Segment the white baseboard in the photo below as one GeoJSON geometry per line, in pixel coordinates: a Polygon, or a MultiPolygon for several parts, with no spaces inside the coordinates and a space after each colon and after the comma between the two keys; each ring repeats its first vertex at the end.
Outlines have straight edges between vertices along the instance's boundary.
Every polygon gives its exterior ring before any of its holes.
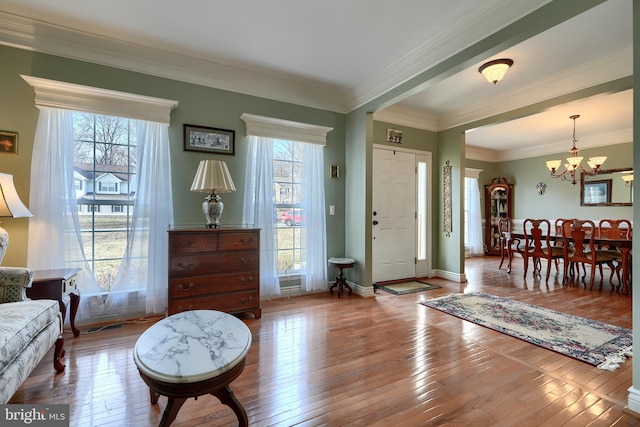
{"type": "Polygon", "coordinates": [[[451,272],[443,270],[436,270],[438,269],[432,271],[432,277],[436,277],[460,283],[464,283],[467,282],[466,275],[462,273],[463,274],[451,272]]]}
{"type": "Polygon", "coordinates": [[[627,390],[629,391],[627,409],[634,412],[638,414],[638,417],[640,417],[640,390],[631,387],[627,390]]]}

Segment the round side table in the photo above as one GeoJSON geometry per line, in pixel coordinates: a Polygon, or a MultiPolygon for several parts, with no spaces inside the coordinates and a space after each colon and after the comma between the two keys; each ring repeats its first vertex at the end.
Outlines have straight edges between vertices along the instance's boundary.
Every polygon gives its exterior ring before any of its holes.
{"type": "Polygon", "coordinates": [[[241,374],[245,366],[247,354],[251,344],[251,333],[247,326],[240,320],[229,314],[211,310],[194,310],[179,313],[168,317],[154,324],[142,334],[136,342],[133,354],[134,361],[142,378],[150,388],[151,404],[157,404],[159,395],[168,396],[168,401],[159,426],[169,426],[175,419],[180,408],[188,398],[211,394],[232,409],[238,418],[240,427],[248,426],[248,418],[245,410],[228,385],[241,374]]]}
{"type": "Polygon", "coordinates": [[[335,268],[339,268],[339,274],[336,279],[335,283],[330,287],[330,294],[333,295],[333,289],[338,286],[338,297],[342,297],[345,287],[348,291],[350,297],[352,294],[352,290],[350,286],[347,282],[345,278],[343,273],[343,269],[352,268],[355,264],[355,260],[350,258],[339,258],[331,257],[328,261],[329,266],[335,268]]]}

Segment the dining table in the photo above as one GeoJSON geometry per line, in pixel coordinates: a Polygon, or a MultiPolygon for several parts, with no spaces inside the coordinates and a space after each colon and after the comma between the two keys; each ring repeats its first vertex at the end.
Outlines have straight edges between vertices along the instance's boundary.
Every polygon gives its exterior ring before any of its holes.
{"type": "MultiPolygon", "coordinates": [[[[622,282],[620,285],[620,292],[626,294],[630,292],[631,279],[630,272],[630,266],[632,243],[632,238],[604,236],[600,236],[597,230],[592,235],[588,235],[585,240],[589,240],[594,239],[595,246],[604,247],[614,247],[620,250],[621,257],[622,282]]],[[[509,233],[505,233],[505,244],[507,248],[518,241],[523,248],[525,244],[525,233],[520,230],[516,230],[509,233]]],[[[563,240],[562,234],[552,233],[549,237],[551,242],[558,242],[563,240]]],[[[513,255],[513,251],[508,250],[508,272],[511,272],[511,267],[513,255]]],[[[572,241],[572,237],[567,237],[568,242],[572,241]]]]}

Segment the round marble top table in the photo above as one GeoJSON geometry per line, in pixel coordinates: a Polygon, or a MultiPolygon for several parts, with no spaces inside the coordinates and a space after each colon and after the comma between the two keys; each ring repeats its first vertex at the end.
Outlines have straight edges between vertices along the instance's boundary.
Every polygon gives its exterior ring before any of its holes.
{"type": "Polygon", "coordinates": [[[133,354],[134,360],[142,378],[150,386],[152,404],[157,403],[159,395],[166,395],[169,399],[159,426],[168,426],[175,419],[180,408],[188,398],[208,394],[214,395],[224,404],[228,405],[237,415],[241,426],[248,426],[248,420],[246,412],[229,387],[229,383],[239,376],[244,368],[247,354],[251,344],[251,332],[242,321],[230,314],[211,310],[192,310],[172,315],[154,324],[141,335],[135,345],[133,354]]]}

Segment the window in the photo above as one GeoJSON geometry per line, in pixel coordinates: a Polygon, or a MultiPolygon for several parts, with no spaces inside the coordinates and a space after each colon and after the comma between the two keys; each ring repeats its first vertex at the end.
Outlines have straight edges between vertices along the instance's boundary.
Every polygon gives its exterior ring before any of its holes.
{"type": "Polygon", "coordinates": [[[115,182],[107,182],[99,181],[98,184],[98,192],[105,193],[117,193],[118,191],[118,184],[115,182]]]}
{"type": "Polygon", "coordinates": [[[299,282],[301,291],[327,290],[326,266],[326,235],[324,189],[324,148],[327,133],[331,128],[252,115],[243,114],[242,119],[246,122],[249,141],[245,181],[245,197],[243,211],[243,223],[252,224],[261,230],[261,261],[260,265],[261,295],[267,297],[280,294],[280,278],[288,282],[294,277],[299,282]]]}
{"type": "Polygon", "coordinates": [[[37,188],[47,188],[46,192],[31,192],[29,207],[37,220],[29,222],[28,265],[35,269],[81,268],[75,284],[83,295],[76,320],[95,319],[108,314],[117,314],[124,319],[137,317],[145,313],[165,313],[167,299],[168,245],[165,226],[173,223],[173,206],[170,180],[171,174],[168,131],[171,110],[178,104],[174,101],[26,76],[21,77],[35,89],[35,102],[39,115],[33,147],[31,184],[37,188]],[[95,181],[111,175],[118,184],[118,194],[100,194],[95,181]],[[123,206],[124,213],[113,213],[109,208],[114,205],[123,206]],[[40,241],[45,234],[52,244],[42,245],[40,241]],[[83,187],[76,186],[75,180],[85,181],[83,187]],[[65,105],[65,109],[51,106],[65,105]]]}
{"type": "Polygon", "coordinates": [[[280,274],[290,274],[294,272],[299,272],[305,268],[306,262],[305,242],[306,238],[306,222],[303,217],[302,208],[302,196],[306,191],[306,184],[303,180],[305,165],[303,161],[303,144],[291,141],[273,140],[273,176],[274,194],[279,195],[276,199],[276,210],[279,221],[275,230],[277,245],[277,266],[280,274]]]}
{"type": "Polygon", "coordinates": [[[73,157],[74,173],[82,176],[87,181],[86,189],[96,188],[95,192],[90,191],[77,195],[79,204],[88,204],[88,209],[79,215],[80,228],[86,259],[102,292],[109,292],[126,248],[132,213],[130,208],[134,202],[134,193],[119,195],[119,185],[115,179],[119,179],[124,187],[134,180],[137,148],[134,121],[125,118],[74,112],[72,116],[73,121],[74,141],[73,157]]]}
{"type": "Polygon", "coordinates": [[[484,251],[480,202],[480,193],[478,181],[481,170],[478,169],[466,168],[465,172],[464,203],[464,234],[465,256],[472,256],[483,255],[484,251]]]}

